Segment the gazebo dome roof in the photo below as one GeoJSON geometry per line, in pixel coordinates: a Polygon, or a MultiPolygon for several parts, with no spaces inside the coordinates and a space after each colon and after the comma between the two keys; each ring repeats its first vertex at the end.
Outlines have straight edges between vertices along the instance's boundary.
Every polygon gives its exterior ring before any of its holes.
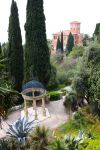
{"type": "Polygon", "coordinates": [[[32,80],[23,85],[22,90],[22,91],[27,89],[30,88],[40,88],[45,89],[43,85],[43,84],[36,80],[32,80]]]}

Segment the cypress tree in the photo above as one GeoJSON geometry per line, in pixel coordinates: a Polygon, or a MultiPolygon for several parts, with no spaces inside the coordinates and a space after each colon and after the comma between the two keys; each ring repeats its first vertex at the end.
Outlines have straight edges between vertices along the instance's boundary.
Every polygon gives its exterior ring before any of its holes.
{"type": "Polygon", "coordinates": [[[99,34],[100,23],[97,23],[95,29],[94,34],[97,35],[99,34]]]}
{"type": "Polygon", "coordinates": [[[1,42],[0,45],[0,56],[2,56],[2,51],[1,42]]]}
{"type": "Polygon", "coordinates": [[[63,54],[63,30],[61,33],[61,51],[63,54]]]}
{"type": "Polygon", "coordinates": [[[72,51],[72,49],[74,46],[74,38],[71,32],[70,33],[68,37],[67,44],[67,48],[68,52],[72,51]]]}
{"type": "Polygon", "coordinates": [[[48,83],[50,76],[50,56],[49,49],[47,44],[46,33],[45,22],[45,18],[43,6],[43,0],[28,0],[27,5],[26,22],[25,26],[26,34],[26,42],[25,59],[25,65],[26,70],[25,72],[26,76],[26,80],[28,80],[34,78],[38,79],[41,82],[45,85],[48,83]],[[29,78],[28,76],[29,74],[29,78]]]}
{"type": "Polygon", "coordinates": [[[9,20],[8,36],[9,46],[8,45],[9,49],[9,55],[8,53],[9,61],[9,72],[11,80],[14,86],[14,89],[19,91],[20,92],[22,88],[23,74],[23,53],[22,40],[20,27],[19,23],[18,10],[16,2],[13,0],[12,0],[11,9],[9,20]]]}
{"type": "Polygon", "coordinates": [[[61,42],[59,36],[57,40],[56,50],[59,51],[60,50],[61,52],[61,42]]]}

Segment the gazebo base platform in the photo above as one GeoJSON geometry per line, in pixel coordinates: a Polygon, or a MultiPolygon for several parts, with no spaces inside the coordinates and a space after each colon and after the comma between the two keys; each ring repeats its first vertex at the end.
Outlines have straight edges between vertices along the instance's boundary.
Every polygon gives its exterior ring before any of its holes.
{"type": "Polygon", "coordinates": [[[47,108],[45,108],[45,116],[43,113],[43,108],[41,107],[37,107],[36,113],[35,110],[32,108],[34,107],[31,107],[27,109],[28,113],[27,111],[27,116],[25,115],[25,111],[23,109],[21,112],[21,118],[25,117],[27,117],[29,121],[34,121],[35,124],[39,124],[37,123],[41,122],[50,117],[50,114],[47,108]],[[36,114],[37,111],[37,116],[36,114]]]}

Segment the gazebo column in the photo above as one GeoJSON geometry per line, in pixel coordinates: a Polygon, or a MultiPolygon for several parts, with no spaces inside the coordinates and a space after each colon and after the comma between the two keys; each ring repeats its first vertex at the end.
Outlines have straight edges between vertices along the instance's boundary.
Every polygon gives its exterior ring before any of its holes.
{"type": "Polygon", "coordinates": [[[27,103],[26,99],[24,99],[24,108],[25,116],[28,117],[28,114],[27,103]]]}
{"type": "Polygon", "coordinates": [[[33,103],[35,114],[35,120],[39,119],[38,118],[37,113],[36,101],[37,100],[33,99],[33,103]]]}
{"type": "Polygon", "coordinates": [[[34,101],[35,101],[34,98],[34,91],[32,92],[33,96],[33,110],[34,110],[36,106],[34,105],[36,105],[34,101]]]}
{"type": "Polygon", "coordinates": [[[45,100],[43,96],[42,100],[42,104],[43,112],[43,116],[46,116],[45,104],[45,100]]]}

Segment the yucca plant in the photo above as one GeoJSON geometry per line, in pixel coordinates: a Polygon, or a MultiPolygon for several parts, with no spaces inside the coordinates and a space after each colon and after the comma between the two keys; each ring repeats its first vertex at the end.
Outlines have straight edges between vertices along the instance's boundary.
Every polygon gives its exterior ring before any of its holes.
{"type": "Polygon", "coordinates": [[[67,150],[77,150],[78,149],[78,145],[81,144],[82,144],[82,140],[84,139],[84,132],[83,131],[79,131],[79,133],[77,137],[73,137],[70,135],[66,137],[65,136],[65,141],[67,148],[67,150]]]}
{"type": "Polygon", "coordinates": [[[49,150],[67,150],[66,147],[67,149],[66,144],[64,139],[56,138],[53,140],[54,141],[50,143],[48,149],[49,150]]]}
{"type": "Polygon", "coordinates": [[[25,145],[25,142],[27,138],[29,133],[33,127],[33,121],[29,122],[27,118],[21,118],[23,119],[19,118],[13,125],[9,125],[9,130],[8,128],[7,134],[11,136],[10,137],[16,138],[22,145],[25,145]]]}
{"type": "Polygon", "coordinates": [[[49,134],[49,129],[44,126],[40,127],[41,126],[36,126],[35,130],[33,132],[30,136],[30,144],[32,144],[32,146],[31,147],[36,149],[39,150],[46,150],[47,149],[49,134]]]}

